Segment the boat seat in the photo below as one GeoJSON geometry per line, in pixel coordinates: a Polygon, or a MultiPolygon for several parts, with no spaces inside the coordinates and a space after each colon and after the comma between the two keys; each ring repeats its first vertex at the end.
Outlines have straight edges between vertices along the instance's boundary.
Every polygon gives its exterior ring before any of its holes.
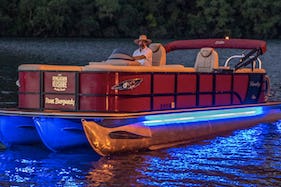
{"type": "Polygon", "coordinates": [[[213,72],[214,67],[215,68],[218,68],[218,53],[212,48],[202,48],[197,55],[196,61],[194,66],[196,70],[196,71],[201,72],[213,72]]]}
{"type": "Polygon", "coordinates": [[[162,44],[158,43],[154,43],[150,44],[149,48],[151,49],[153,53],[152,58],[152,66],[162,66],[166,64],[166,51],[162,44]]]}

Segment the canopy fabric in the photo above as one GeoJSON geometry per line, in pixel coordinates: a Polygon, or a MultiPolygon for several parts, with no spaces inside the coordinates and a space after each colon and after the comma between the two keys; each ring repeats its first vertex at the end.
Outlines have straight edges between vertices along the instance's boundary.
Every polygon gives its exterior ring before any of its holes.
{"type": "Polygon", "coordinates": [[[242,39],[197,39],[193,40],[180,40],[171,42],[165,45],[166,52],[168,53],[175,50],[190,49],[199,49],[204,47],[221,48],[243,49],[261,49],[262,54],[266,52],[266,42],[262,40],[242,39]]]}

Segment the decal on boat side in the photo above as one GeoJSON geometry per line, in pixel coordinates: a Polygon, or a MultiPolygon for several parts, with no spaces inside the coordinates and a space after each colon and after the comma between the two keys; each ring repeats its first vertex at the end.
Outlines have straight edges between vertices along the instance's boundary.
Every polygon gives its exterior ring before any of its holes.
{"type": "Polygon", "coordinates": [[[67,76],[63,76],[60,74],[56,75],[58,76],[52,76],[52,86],[55,91],[65,91],[67,87],[67,76]]]}
{"type": "Polygon", "coordinates": [[[140,83],[144,80],[140,78],[137,78],[133,79],[127,80],[120,82],[121,83],[115,85],[110,88],[113,90],[128,90],[133,89],[139,86],[140,84],[140,83]]]}
{"type": "Polygon", "coordinates": [[[74,106],[75,104],[75,100],[71,98],[72,99],[67,99],[51,98],[45,97],[45,104],[52,104],[66,106],[64,105],[69,105],[74,106]]]}
{"type": "Polygon", "coordinates": [[[226,43],[222,40],[220,41],[219,41],[219,40],[215,42],[215,45],[221,45],[226,43]]]}
{"type": "Polygon", "coordinates": [[[251,81],[250,84],[251,87],[255,87],[259,88],[261,85],[261,83],[257,81],[255,82],[256,81],[251,81]]]}

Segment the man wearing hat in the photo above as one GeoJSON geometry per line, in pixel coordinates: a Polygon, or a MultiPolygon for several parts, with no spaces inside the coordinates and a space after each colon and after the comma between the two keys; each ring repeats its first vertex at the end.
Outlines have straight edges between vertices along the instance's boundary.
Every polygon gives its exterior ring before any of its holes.
{"type": "Polygon", "coordinates": [[[148,39],[146,35],[140,35],[138,39],[137,39],[133,41],[140,47],[138,49],[134,51],[133,56],[134,60],[138,61],[141,65],[148,66],[152,66],[152,51],[148,46],[152,41],[149,39],[148,39]]]}

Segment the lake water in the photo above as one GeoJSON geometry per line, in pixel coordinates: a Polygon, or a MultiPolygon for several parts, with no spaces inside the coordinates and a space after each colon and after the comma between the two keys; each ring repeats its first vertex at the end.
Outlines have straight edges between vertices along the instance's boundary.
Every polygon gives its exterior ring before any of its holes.
{"type": "MultiPolygon", "coordinates": [[[[49,152],[43,145],[29,146],[18,146],[5,150],[0,150],[0,186],[134,186],[281,186],[281,121],[270,124],[260,124],[248,129],[238,130],[228,135],[216,137],[199,143],[155,151],[121,155],[117,155],[109,157],[101,157],[89,148],[82,148],[60,153],[49,152]]],[[[136,47],[131,40],[62,39],[0,39],[0,107],[15,106],[17,102],[17,87],[15,83],[17,79],[17,68],[19,64],[36,63],[71,65],[85,65],[92,61],[101,61],[106,59],[115,48],[123,48],[131,53],[136,47]]],[[[271,94],[270,101],[281,100],[281,62],[281,41],[268,41],[267,53],[262,58],[264,67],[267,71],[271,79],[271,94]]],[[[189,53],[181,52],[168,56],[168,63],[191,65],[194,61],[196,52],[194,51],[189,53]],[[189,58],[189,63],[185,60],[189,58]]],[[[223,65],[223,61],[220,57],[221,65],[223,65]]],[[[160,41],[165,43],[168,41],[160,41]]]]}

